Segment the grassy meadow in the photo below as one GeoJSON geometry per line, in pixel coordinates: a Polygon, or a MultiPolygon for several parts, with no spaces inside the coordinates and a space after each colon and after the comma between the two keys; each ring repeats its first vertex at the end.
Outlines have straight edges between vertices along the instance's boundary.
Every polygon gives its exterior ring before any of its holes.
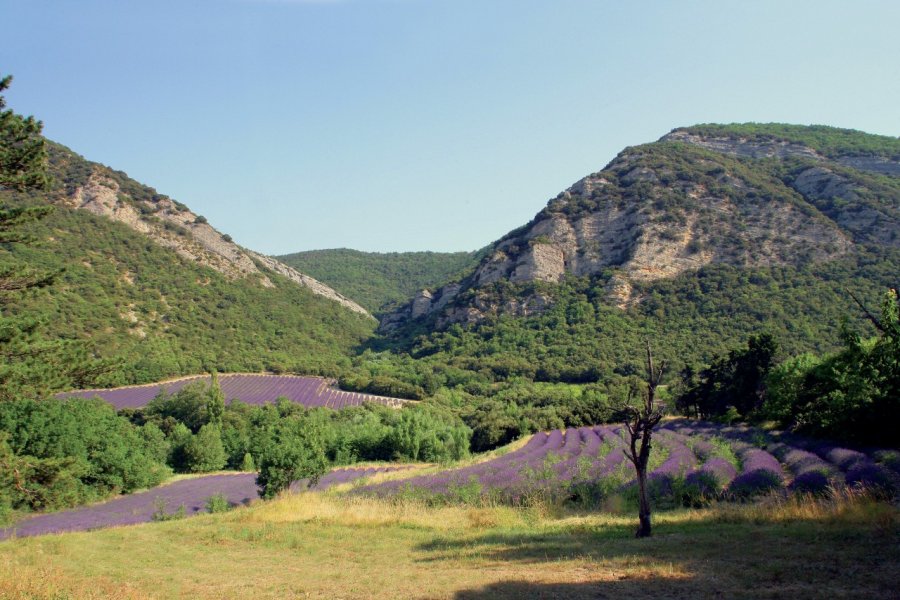
{"type": "Polygon", "coordinates": [[[658,598],[894,598],[900,575],[900,521],[896,507],[849,491],[827,499],[766,499],[754,504],[720,504],[707,509],[656,512],[654,537],[640,540],[632,538],[637,519],[629,512],[575,512],[542,505],[525,508],[462,505],[429,507],[412,500],[378,500],[329,492],[293,494],[221,514],[130,527],[10,540],[0,543],[0,598],[444,598],[468,599],[649,597],[658,598]]]}

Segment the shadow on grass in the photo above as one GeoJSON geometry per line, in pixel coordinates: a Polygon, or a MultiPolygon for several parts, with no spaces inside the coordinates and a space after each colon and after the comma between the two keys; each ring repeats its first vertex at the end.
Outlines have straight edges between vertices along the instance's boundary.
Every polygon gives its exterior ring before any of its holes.
{"type": "Polygon", "coordinates": [[[453,558],[462,553],[471,553],[497,560],[534,562],[553,561],[565,558],[597,558],[600,554],[606,555],[615,547],[604,541],[616,540],[615,548],[620,546],[622,542],[640,542],[633,539],[634,528],[630,526],[610,526],[601,531],[591,532],[583,530],[573,531],[556,531],[543,533],[523,532],[501,532],[484,534],[475,538],[441,537],[421,545],[418,549],[430,554],[422,561],[429,562],[453,558]]]}
{"type": "Polygon", "coordinates": [[[740,520],[723,522],[721,513],[693,514],[654,525],[654,537],[636,540],[632,524],[615,524],[592,527],[548,527],[543,530],[491,531],[464,537],[439,537],[419,546],[423,562],[476,560],[488,565],[515,562],[534,566],[534,573],[546,575],[546,579],[582,579],[590,582],[557,583],[499,582],[480,589],[459,591],[456,598],[523,598],[690,597],[895,598],[896,581],[900,581],[900,538],[895,523],[884,528],[877,520],[847,522],[831,519],[800,519],[793,521],[740,520]]]}
{"type": "Polygon", "coordinates": [[[653,598],[661,600],[669,598],[708,598],[723,597],[714,588],[698,589],[690,580],[660,581],[656,578],[643,578],[618,581],[611,581],[572,583],[540,583],[524,581],[499,582],[475,589],[460,590],[453,596],[457,600],[482,600],[561,599],[572,600],[634,598],[653,598]]]}

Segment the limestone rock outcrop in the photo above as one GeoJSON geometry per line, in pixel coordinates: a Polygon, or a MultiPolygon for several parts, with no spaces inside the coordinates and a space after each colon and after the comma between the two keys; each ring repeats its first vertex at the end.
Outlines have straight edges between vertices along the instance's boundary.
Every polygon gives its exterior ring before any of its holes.
{"type": "Polygon", "coordinates": [[[889,201],[871,200],[875,193],[861,185],[852,170],[900,176],[900,162],[889,156],[826,155],[798,141],[696,133],[690,129],[673,131],[657,143],[626,149],[601,171],[581,179],[553,199],[529,224],[500,239],[473,272],[463,279],[439,289],[421,292],[408,305],[382,319],[381,330],[390,332],[410,320],[433,318],[437,328],[454,323],[472,323],[494,314],[531,315],[546,309],[552,302],[550,295],[535,293],[512,299],[498,297],[492,290],[496,284],[558,283],[568,276],[603,276],[608,301],[624,310],[641,301],[637,285],[675,276],[716,263],[746,267],[792,265],[832,260],[851,252],[858,243],[900,246],[900,209],[889,201]],[[775,161],[791,161],[785,176],[755,166],[775,161]]]}
{"type": "Polygon", "coordinates": [[[267,273],[274,272],[357,313],[370,316],[368,311],[324,284],[274,259],[242,248],[187,208],[166,197],[160,197],[153,202],[131,198],[120,189],[120,185],[98,167],[90,175],[84,184],[76,187],[73,192],[62,199],[63,203],[73,208],[84,210],[119,222],[145,235],[159,245],[173,250],[186,260],[207,266],[230,278],[255,278],[262,287],[275,286],[267,273]]]}

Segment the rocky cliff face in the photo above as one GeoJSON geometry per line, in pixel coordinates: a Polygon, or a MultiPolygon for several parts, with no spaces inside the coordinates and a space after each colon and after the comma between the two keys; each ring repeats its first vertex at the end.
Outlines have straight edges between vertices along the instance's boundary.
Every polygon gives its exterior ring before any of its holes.
{"type": "Polygon", "coordinates": [[[268,273],[276,273],[355,312],[370,316],[366,310],[322,283],[272,258],[244,249],[216,230],[203,219],[182,205],[166,197],[158,197],[152,200],[138,199],[129,196],[103,166],[94,166],[85,183],[77,186],[60,201],[71,208],[84,210],[118,221],[145,235],[159,245],[173,250],[185,259],[211,268],[230,278],[253,278],[263,287],[274,287],[268,273]]]}
{"type": "Polygon", "coordinates": [[[419,294],[410,304],[382,320],[381,330],[391,330],[410,320],[435,316],[438,328],[454,322],[471,323],[498,312],[525,316],[544,309],[551,302],[547,296],[533,295],[497,302],[490,286],[496,283],[560,282],[565,276],[604,276],[608,300],[623,309],[642,300],[633,284],[672,277],[714,263],[742,266],[796,265],[835,259],[864,244],[900,245],[900,186],[885,188],[865,173],[900,177],[900,162],[887,156],[827,156],[803,143],[782,139],[749,139],[731,135],[707,135],[677,129],[654,144],[627,149],[601,171],[583,178],[549,202],[530,224],[500,239],[479,266],[463,281],[419,294]]]}

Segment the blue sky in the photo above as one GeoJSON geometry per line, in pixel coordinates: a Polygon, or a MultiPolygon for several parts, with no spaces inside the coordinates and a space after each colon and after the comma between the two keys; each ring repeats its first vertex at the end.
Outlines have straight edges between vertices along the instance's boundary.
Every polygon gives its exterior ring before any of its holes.
{"type": "Polygon", "coordinates": [[[653,141],[675,127],[704,122],[782,122],[831,125],[900,136],[900,2],[760,1],[611,2],[578,0],[191,0],[142,2],[127,0],[0,0],[0,16],[7,24],[0,47],[0,72],[16,78],[6,97],[13,110],[43,119],[46,135],[90,159],[107,164],[187,204],[242,245],[270,254],[342,246],[372,251],[475,250],[525,223],[561,190],[588,173],[599,170],[625,146],[653,141]]]}

